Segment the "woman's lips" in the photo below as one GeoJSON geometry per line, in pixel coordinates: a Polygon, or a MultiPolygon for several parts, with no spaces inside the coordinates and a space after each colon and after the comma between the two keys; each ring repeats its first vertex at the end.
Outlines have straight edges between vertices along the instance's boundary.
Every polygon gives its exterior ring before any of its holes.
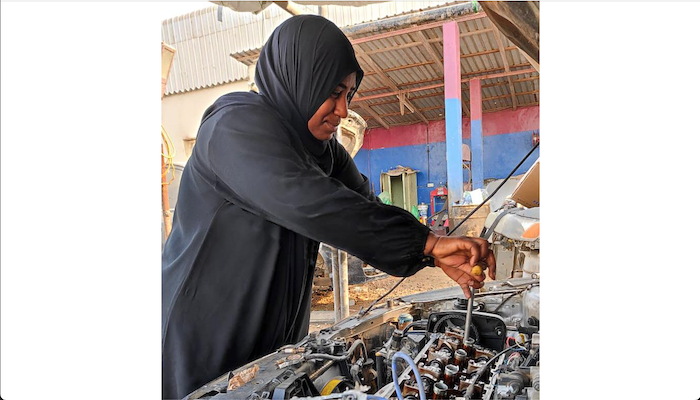
{"type": "Polygon", "coordinates": [[[338,127],[338,125],[335,125],[327,121],[325,123],[328,127],[330,129],[333,131],[336,131],[338,127]]]}

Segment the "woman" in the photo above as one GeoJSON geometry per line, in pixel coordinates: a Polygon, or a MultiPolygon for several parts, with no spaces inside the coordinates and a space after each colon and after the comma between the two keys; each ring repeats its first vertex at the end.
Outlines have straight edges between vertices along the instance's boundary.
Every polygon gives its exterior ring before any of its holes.
{"type": "Polygon", "coordinates": [[[466,290],[468,286],[481,287],[484,277],[465,274],[479,259],[488,263],[492,278],[495,264],[486,242],[464,238],[438,238],[406,211],[378,202],[365,176],[361,175],[348,154],[333,136],[364,76],[349,41],[334,24],[318,16],[295,16],[277,27],[260,53],[255,79],[259,93],[232,93],[222,96],[205,112],[192,155],[183,172],[172,231],[163,252],[163,389],[165,398],[181,398],[213,378],[304,337],[308,333],[312,282],[319,241],[325,242],[357,256],[391,275],[408,276],[429,265],[438,265],[466,290]]]}

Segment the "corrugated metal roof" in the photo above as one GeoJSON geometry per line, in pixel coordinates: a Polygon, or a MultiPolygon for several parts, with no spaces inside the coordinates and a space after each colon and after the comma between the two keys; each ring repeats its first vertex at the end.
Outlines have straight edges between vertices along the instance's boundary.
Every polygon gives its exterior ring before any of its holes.
{"type": "MultiPolygon", "coordinates": [[[[421,30],[422,36],[419,32],[398,33],[353,45],[369,56],[388,78],[390,82],[363,60],[359,61],[367,74],[358,93],[360,97],[379,95],[383,93],[393,93],[392,84],[401,91],[438,85],[439,87],[410,92],[408,99],[428,121],[444,119],[443,67],[434,60],[428,49],[431,48],[442,60],[442,28],[438,26],[421,30]],[[421,41],[423,37],[427,40],[428,47],[421,41]]],[[[539,74],[532,71],[532,67],[516,47],[503,35],[495,30],[484,13],[478,17],[459,22],[462,80],[487,75],[505,73],[507,64],[509,71],[527,70],[531,72],[504,77],[482,79],[482,112],[492,112],[514,108],[509,79],[513,86],[517,107],[539,104],[539,74]],[[499,49],[495,34],[499,34],[504,49],[499,49]]],[[[365,108],[369,106],[388,125],[401,125],[424,121],[417,114],[407,111],[401,116],[397,96],[392,95],[364,101],[364,105],[359,102],[353,102],[350,107],[367,120],[370,128],[382,126],[365,108]]],[[[462,83],[462,96],[465,103],[469,102],[468,82],[462,83]]]]}
{"type": "Polygon", "coordinates": [[[388,17],[406,14],[456,3],[458,1],[392,1],[359,7],[355,7],[334,5],[322,6],[322,15],[333,22],[340,27],[344,27],[377,20],[388,17]]]}

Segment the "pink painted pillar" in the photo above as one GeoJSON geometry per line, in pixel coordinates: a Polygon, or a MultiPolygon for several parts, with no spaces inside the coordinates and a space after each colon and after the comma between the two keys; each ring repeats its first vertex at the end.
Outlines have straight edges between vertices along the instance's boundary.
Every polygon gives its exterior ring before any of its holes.
{"type": "Polygon", "coordinates": [[[471,139],[470,144],[472,156],[471,159],[472,185],[473,189],[483,188],[483,179],[484,175],[483,164],[483,146],[482,123],[482,101],[481,80],[477,78],[469,80],[471,120],[471,139]]]}
{"type": "Polygon", "coordinates": [[[453,21],[442,25],[443,33],[445,109],[446,143],[447,182],[448,190],[448,204],[450,205],[461,199],[463,188],[462,145],[462,116],[460,50],[459,29],[457,23],[453,21]]]}

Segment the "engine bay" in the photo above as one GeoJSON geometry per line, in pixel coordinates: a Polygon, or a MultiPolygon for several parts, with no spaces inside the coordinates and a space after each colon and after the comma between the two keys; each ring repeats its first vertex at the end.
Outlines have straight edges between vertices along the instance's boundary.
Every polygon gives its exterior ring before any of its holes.
{"type": "Polygon", "coordinates": [[[530,400],[539,398],[539,277],[531,277],[489,282],[476,294],[468,338],[464,338],[467,302],[459,287],[436,290],[386,301],[374,308],[349,317],[333,326],[311,334],[298,343],[289,345],[218,378],[187,396],[189,400],[261,399],[366,399],[395,398],[411,400],[422,399],[501,399],[530,400]]]}

